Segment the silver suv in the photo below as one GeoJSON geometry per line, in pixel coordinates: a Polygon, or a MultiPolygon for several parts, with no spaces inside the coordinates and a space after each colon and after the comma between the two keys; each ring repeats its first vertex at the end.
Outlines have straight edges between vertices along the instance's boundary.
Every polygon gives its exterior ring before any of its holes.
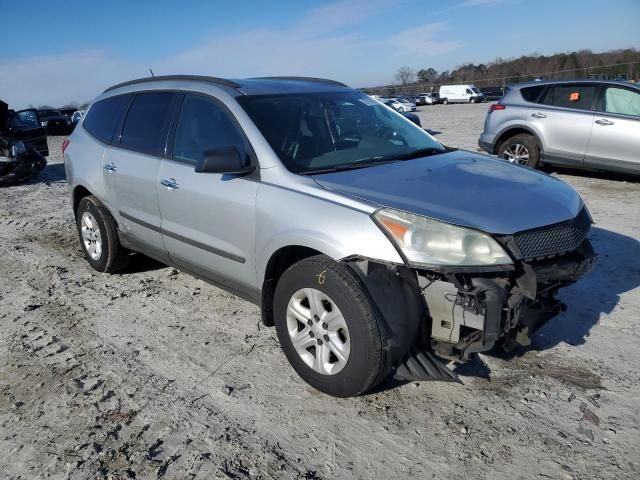
{"type": "Polygon", "coordinates": [[[547,175],[478,154],[447,149],[406,118],[364,94],[331,80],[295,78],[268,78],[231,81],[208,77],[171,76],[132,81],[109,88],[92,104],[64,147],[65,166],[81,245],[89,265],[103,273],[122,269],[137,251],[174,266],[260,305],[264,324],[275,327],[285,355],[298,374],[312,386],[334,396],[362,394],[390,375],[407,380],[456,378],[440,359],[464,361],[475,352],[527,343],[530,333],[562,308],[553,295],[591,268],[595,255],[586,238],[592,220],[580,196],[568,185],[547,175]]]}
{"type": "Polygon", "coordinates": [[[527,165],[534,168],[547,164],[594,170],[616,171],[621,173],[640,174],[640,86],[627,82],[599,81],[562,81],[530,82],[511,86],[499,102],[490,106],[479,141],[480,147],[490,153],[510,161],[527,165]]]}

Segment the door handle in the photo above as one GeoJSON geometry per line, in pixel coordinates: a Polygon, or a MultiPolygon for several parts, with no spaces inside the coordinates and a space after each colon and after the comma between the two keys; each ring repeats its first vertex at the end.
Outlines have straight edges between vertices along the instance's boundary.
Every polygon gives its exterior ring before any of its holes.
{"type": "Polygon", "coordinates": [[[117,172],[117,168],[115,164],[111,163],[104,165],[104,169],[108,172],[113,173],[117,172]]]}
{"type": "Polygon", "coordinates": [[[595,123],[604,126],[613,125],[614,123],[614,122],[604,119],[598,119],[600,120],[596,120],[595,123]]]}
{"type": "Polygon", "coordinates": [[[534,113],[530,115],[535,118],[546,118],[547,116],[547,115],[540,113],[534,113]]]}
{"type": "Polygon", "coordinates": [[[171,179],[163,179],[160,181],[161,185],[167,187],[167,189],[171,190],[175,190],[179,188],[179,185],[174,178],[169,178],[171,179]]]}

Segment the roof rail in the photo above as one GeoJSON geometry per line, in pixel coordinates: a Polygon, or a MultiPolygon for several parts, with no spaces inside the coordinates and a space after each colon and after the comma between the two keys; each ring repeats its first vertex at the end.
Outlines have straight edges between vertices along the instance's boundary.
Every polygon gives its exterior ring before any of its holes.
{"type": "Polygon", "coordinates": [[[171,81],[180,80],[201,81],[234,88],[239,88],[240,85],[230,80],[215,77],[195,75],[166,75],[162,76],[158,76],[136,79],[117,84],[106,89],[103,93],[105,93],[118,88],[145,82],[162,81],[166,80],[171,81]]]}
{"type": "Polygon", "coordinates": [[[321,83],[331,84],[339,86],[347,87],[347,85],[337,81],[329,79],[311,77],[293,76],[268,76],[266,77],[255,77],[251,79],[256,80],[282,80],[303,81],[321,83]]]}

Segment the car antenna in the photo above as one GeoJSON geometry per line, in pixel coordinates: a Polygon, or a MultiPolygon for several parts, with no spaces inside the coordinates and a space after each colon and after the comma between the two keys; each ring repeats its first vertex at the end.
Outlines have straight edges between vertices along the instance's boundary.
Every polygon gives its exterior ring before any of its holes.
{"type": "Polygon", "coordinates": [[[155,76],[151,68],[149,68],[149,69],[151,76],[155,78],[155,76]]]}

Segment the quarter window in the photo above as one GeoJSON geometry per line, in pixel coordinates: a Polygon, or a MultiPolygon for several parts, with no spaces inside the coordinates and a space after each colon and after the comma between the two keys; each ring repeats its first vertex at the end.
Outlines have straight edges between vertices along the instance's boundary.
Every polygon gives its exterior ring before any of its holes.
{"type": "Polygon", "coordinates": [[[596,87],[592,85],[562,85],[549,87],[543,97],[541,103],[557,107],[566,108],[586,110],[591,110],[593,101],[596,91],[596,87]]]}
{"type": "MultiPolygon", "coordinates": [[[[521,89],[521,94],[524,99],[529,102],[536,102],[541,93],[544,88],[544,85],[539,85],[535,86],[527,87],[521,89]]],[[[508,87],[505,91],[505,95],[509,91],[508,87]]]]}
{"type": "Polygon", "coordinates": [[[195,163],[201,160],[204,152],[230,146],[236,146],[242,155],[246,150],[245,142],[241,133],[223,110],[213,102],[203,97],[188,95],[184,100],[176,130],[174,144],[174,158],[178,160],[195,163]]]}
{"type": "Polygon", "coordinates": [[[168,128],[170,107],[175,94],[168,92],[154,92],[152,93],[144,93],[136,95],[127,114],[120,142],[121,147],[147,154],[158,156],[162,154],[168,128]]]}
{"type": "Polygon", "coordinates": [[[604,101],[604,111],[608,113],[612,113],[628,115],[640,117],[640,93],[628,89],[613,87],[607,87],[605,92],[604,101]]]}
{"type": "Polygon", "coordinates": [[[131,99],[131,95],[121,95],[108,98],[94,103],[87,114],[82,126],[93,136],[104,143],[111,143],[116,130],[120,124],[131,99]]]}

